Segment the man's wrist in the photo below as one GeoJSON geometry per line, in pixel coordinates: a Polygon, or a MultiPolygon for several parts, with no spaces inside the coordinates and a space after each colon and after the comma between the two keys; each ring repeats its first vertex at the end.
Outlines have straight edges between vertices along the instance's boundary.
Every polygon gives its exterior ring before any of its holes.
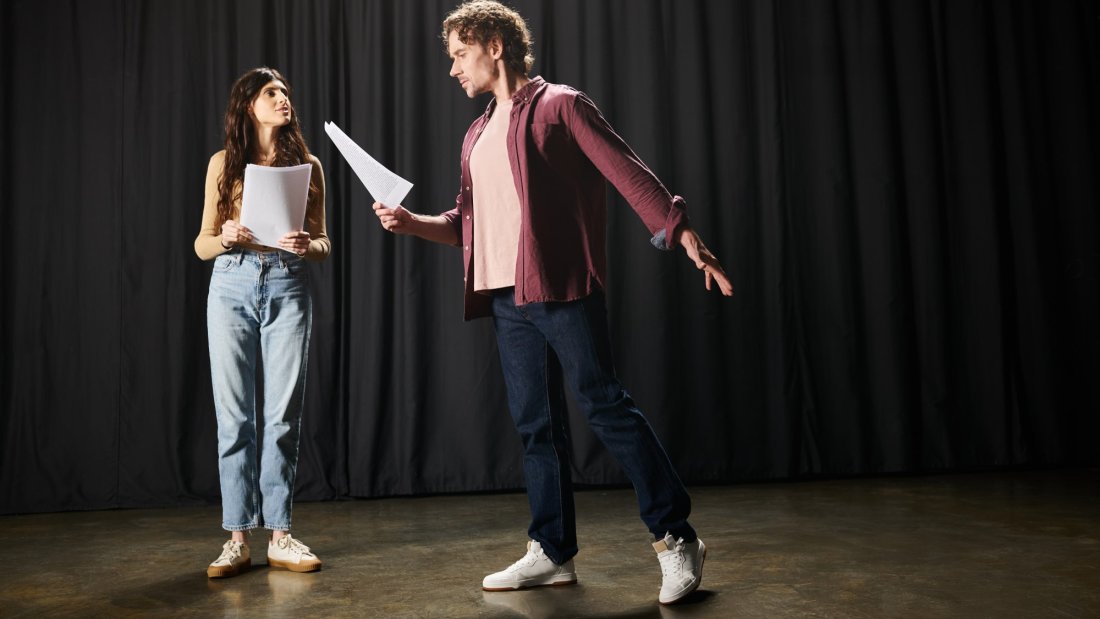
{"type": "Polygon", "coordinates": [[[686,243],[688,239],[688,234],[691,230],[690,226],[684,225],[679,225],[673,232],[673,236],[671,240],[670,247],[682,246],[687,247],[686,243]]]}

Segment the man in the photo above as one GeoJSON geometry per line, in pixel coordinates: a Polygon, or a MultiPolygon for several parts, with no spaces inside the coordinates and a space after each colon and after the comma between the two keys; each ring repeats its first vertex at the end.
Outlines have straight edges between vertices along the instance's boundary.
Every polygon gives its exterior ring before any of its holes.
{"type": "Polygon", "coordinates": [[[512,417],[525,446],[524,471],[532,517],[526,555],[509,568],[485,577],[482,588],[491,591],[576,583],[573,561],[577,547],[562,380],[569,382],[592,429],[624,469],[637,491],[642,519],[653,534],[663,577],[658,601],[673,604],[699,587],[706,549],[687,520],[691,501],[651,427],[614,374],[603,290],[606,279],[605,236],[605,179],[616,187],[654,235],[650,242],[667,251],[680,244],[704,275],[708,291],[716,283],[726,297],[732,294],[731,284],[720,265],[688,223],[683,198],[673,196],[615,132],[584,93],[528,75],[532,62],[530,35],[520,14],[496,2],[480,0],[462,4],[443,22],[443,35],[452,64],[451,73],[470,98],[492,92],[487,111],[469,127],[461,153],[461,186],[456,208],[435,217],[373,204],[385,230],[463,247],[466,319],[493,317],[512,417]]]}

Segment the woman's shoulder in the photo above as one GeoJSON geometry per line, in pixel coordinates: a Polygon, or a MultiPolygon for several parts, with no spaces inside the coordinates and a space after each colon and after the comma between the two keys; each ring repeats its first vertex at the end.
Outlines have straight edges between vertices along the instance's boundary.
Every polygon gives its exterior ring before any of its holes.
{"type": "Polygon", "coordinates": [[[207,180],[208,184],[211,183],[220,178],[224,170],[225,151],[223,150],[215,153],[209,160],[207,172],[207,180]]]}
{"type": "Polygon", "coordinates": [[[224,165],[224,161],[226,152],[224,149],[217,152],[212,155],[209,161],[209,167],[212,169],[221,169],[224,165]]]}
{"type": "Polygon", "coordinates": [[[314,155],[311,152],[308,156],[308,161],[312,166],[312,170],[311,174],[315,182],[323,187],[325,173],[320,160],[314,155]]]}

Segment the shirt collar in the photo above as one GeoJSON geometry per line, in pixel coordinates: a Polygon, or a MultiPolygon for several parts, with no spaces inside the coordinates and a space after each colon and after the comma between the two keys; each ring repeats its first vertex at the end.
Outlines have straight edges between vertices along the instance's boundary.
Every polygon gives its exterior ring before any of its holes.
{"type": "Polygon", "coordinates": [[[536,76],[528,80],[530,81],[512,95],[512,100],[514,104],[525,103],[530,100],[530,99],[536,91],[544,82],[543,78],[540,76],[536,76]]]}
{"type": "MultiPolygon", "coordinates": [[[[528,81],[528,83],[514,93],[512,97],[513,104],[527,103],[537,90],[540,87],[545,83],[544,79],[540,76],[535,76],[528,81]]],[[[487,118],[491,116],[497,104],[495,97],[491,97],[483,115],[487,118]]]]}

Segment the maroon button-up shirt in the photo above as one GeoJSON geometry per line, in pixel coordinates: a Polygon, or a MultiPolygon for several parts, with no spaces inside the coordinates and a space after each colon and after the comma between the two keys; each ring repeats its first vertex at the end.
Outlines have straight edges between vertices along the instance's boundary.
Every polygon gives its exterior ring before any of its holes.
{"type": "MultiPolygon", "coordinates": [[[[603,288],[606,277],[605,233],[606,227],[605,179],[613,184],[653,234],[653,245],[670,250],[675,231],[688,222],[683,197],[673,196],[608,123],[590,98],[571,87],[548,83],[538,76],[515,93],[507,134],[507,151],[521,207],[521,224],[515,279],[515,304],[577,300],[603,288]]],[[[491,297],[474,291],[472,267],[474,212],[469,156],[496,106],[495,98],[467,132],[461,152],[461,185],[455,208],[441,215],[454,226],[464,252],[465,296],[464,315],[467,320],[491,315],[491,297]]]]}

